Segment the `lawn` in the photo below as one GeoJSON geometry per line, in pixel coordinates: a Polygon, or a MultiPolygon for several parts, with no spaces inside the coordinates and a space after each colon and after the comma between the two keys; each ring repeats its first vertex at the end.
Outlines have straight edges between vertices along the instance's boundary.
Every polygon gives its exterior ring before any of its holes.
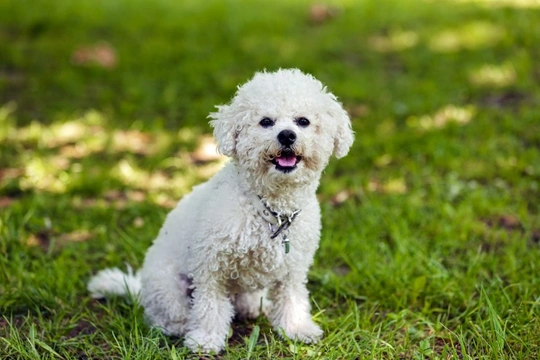
{"type": "Polygon", "coordinates": [[[346,0],[315,4],[310,1],[82,0],[5,0],[0,3],[0,358],[180,359],[189,356],[180,339],[167,338],[145,324],[142,309],[119,298],[101,302],[91,299],[85,287],[90,276],[103,267],[131,265],[137,269],[170,208],[196,184],[210,177],[226,161],[212,153],[211,131],[206,117],[257,70],[297,67],[316,76],[338,96],[350,113],[357,140],[347,158],[331,161],[318,190],[324,219],[321,244],[309,276],[314,318],[325,330],[325,339],[313,346],[281,340],[265,319],[234,323],[228,347],[218,358],[229,359],[450,359],[540,359],[540,4],[535,0],[495,1],[346,0]]]}

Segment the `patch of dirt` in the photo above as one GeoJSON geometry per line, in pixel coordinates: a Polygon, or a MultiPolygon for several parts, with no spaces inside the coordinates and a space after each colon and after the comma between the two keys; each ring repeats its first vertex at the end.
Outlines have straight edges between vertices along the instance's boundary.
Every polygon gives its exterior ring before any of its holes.
{"type": "MultiPolygon", "coordinates": [[[[501,230],[511,233],[516,232],[525,233],[525,228],[519,219],[514,215],[507,214],[488,219],[483,221],[490,229],[501,230]]],[[[492,252],[498,250],[504,246],[504,242],[497,240],[490,242],[484,241],[481,246],[482,251],[488,252],[492,252]]],[[[529,242],[531,245],[538,246],[540,243],[540,229],[533,229],[530,235],[529,242]]]]}
{"type": "Polygon", "coordinates": [[[21,72],[11,69],[7,70],[0,70],[0,80],[4,81],[9,84],[12,85],[22,85],[26,82],[26,77],[21,72]]]}
{"type": "Polygon", "coordinates": [[[497,228],[505,230],[510,232],[513,231],[520,231],[524,230],[522,225],[519,219],[514,215],[502,215],[495,218],[486,220],[485,223],[491,228],[497,228]]]}
{"type": "Polygon", "coordinates": [[[86,335],[90,335],[98,330],[94,325],[87,321],[83,320],[77,324],[67,335],[68,338],[73,338],[86,335]]]}
{"type": "Polygon", "coordinates": [[[342,277],[343,277],[349,274],[351,270],[351,269],[347,264],[343,264],[334,268],[333,271],[337,276],[342,277]]]}
{"type": "Polygon", "coordinates": [[[518,106],[528,98],[526,94],[516,91],[510,91],[500,94],[494,94],[488,95],[479,100],[480,105],[490,108],[514,108],[518,106]]]}
{"type": "Polygon", "coordinates": [[[434,344],[433,348],[434,352],[440,355],[443,354],[443,353],[445,346],[454,350],[457,355],[458,360],[459,359],[463,359],[463,355],[461,347],[461,343],[457,342],[452,343],[450,340],[442,338],[436,338],[434,342],[434,344]]]}
{"type": "Polygon", "coordinates": [[[24,316],[20,315],[14,315],[9,321],[3,317],[0,317],[0,338],[9,336],[8,330],[10,326],[18,329],[22,327],[25,322],[25,320],[24,316]]]}
{"type": "Polygon", "coordinates": [[[54,238],[54,250],[58,250],[63,247],[70,243],[77,242],[82,242],[90,240],[95,236],[89,230],[79,230],[67,233],[59,234],[51,229],[44,229],[36,232],[32,234],[26,239],[25,244],[30,247],[39,247],[44,251],[48,251],[54,238]]]}
{"type": "Polygon", "coordinates": [[[540,245],[540,229],[536,229],[538,230],[534,230],[531,236],[531,240],[532,244],[536,245],[536,246],[540,245]]]}
{"type": "Polygon", "coordinates": [[[232,334],[228,341],[229,346],[245,345],[245,339],[250,337],[254,327],[254,323],[243,321],[238,321],[234,320],[231,326],[232,328],[232,334]]]}

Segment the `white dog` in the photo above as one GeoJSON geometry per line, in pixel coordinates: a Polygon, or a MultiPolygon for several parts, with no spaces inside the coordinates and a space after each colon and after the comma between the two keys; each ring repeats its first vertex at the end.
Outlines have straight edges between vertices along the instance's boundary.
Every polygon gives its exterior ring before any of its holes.
{"type": "Polygon", "coordinates": [[[89,282],[88,289],[95,296],[137,294],[151,326],[159,327],[165,334],[183,336],[187,347],[194,351],[219,352],[224,348],[231,321],[235,314],[241,318],[255,318],[263,311],[279,334],[307,343],[316,342],[324,333],[311,319],[308,291],[306,287],[308,271],[319,243],[321,226],[319,205],[315,194],[320,177],[332,154],[339,158],[347,154],[354,139],[348,115],[336,98],[315,78],[296,69],[258,73],[239,89],[229,105],[219,106],[217,112],[210,115],[219,151],[232,160],[209,181],[194,188],[192,193],[184,197],[169,215],[152,247],[148,250],[143,267],[136,275],[123,273],[117,269],[102,270],[89,282]]]}

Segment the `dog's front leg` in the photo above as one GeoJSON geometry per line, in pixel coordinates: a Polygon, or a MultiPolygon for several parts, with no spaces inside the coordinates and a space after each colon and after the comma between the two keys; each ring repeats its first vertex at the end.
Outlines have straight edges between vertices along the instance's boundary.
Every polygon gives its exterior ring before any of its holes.
{"type": "Polygon", "coordinates": [[[185,336],[184,345],[194,352],[201,351],[205,353],[213,352],[218,353],[224,348],[230,325],[234,312],[233,306],[226,292],[223,288],[217,286],[213,287],[202,284],[197,284],[193,294],[193,304],[188,319],[188,330],[185,336]]]}
{"type": "Polygon", "coordinates": [[[275,285],[270,294],[273,305],[268,315],[270,321],[275,329],[281,336],[285,336],[291,339],[301,341],[305,343],[311,343],[316,342],[322,337],[323,333],[319,326],[312,321],[310,313],[309,294],[305,284],[305,280],[294,281],[290,278],[275,285]]]}

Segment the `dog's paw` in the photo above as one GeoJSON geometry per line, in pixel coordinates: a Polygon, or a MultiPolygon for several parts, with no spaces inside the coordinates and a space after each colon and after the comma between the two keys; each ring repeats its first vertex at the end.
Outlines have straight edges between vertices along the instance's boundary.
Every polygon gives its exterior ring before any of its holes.
{"type": "Polygon", "coordinates": [[[288,324],[277,329],[280,331],[280,335],[284,335],[289,338],[293,340],[297,340],[306,343],[316,343],[322,338],[324,331],[310,319],[308,319],[296,324],[288,324]]]}
{"type": "Polygon", "coordinates": [[[186,326],[185,321],[170,321],[160,325],[156,325],[152,326],[162,331],[165,335],[169,336],[173,336],[180,337],[185,333],[185,330],[186,326]]]}
{"type": "Polygon", "coordinates": [[[185,336],[184,345],[193,352],[196,353],[202,352],[208,354],[213,353],[218,354],[224,348],[225,344],[225,339],[217,336],[213,334],[206,333],[200,330],[195,330],[193,331],[189,331],[185,336]]]}

